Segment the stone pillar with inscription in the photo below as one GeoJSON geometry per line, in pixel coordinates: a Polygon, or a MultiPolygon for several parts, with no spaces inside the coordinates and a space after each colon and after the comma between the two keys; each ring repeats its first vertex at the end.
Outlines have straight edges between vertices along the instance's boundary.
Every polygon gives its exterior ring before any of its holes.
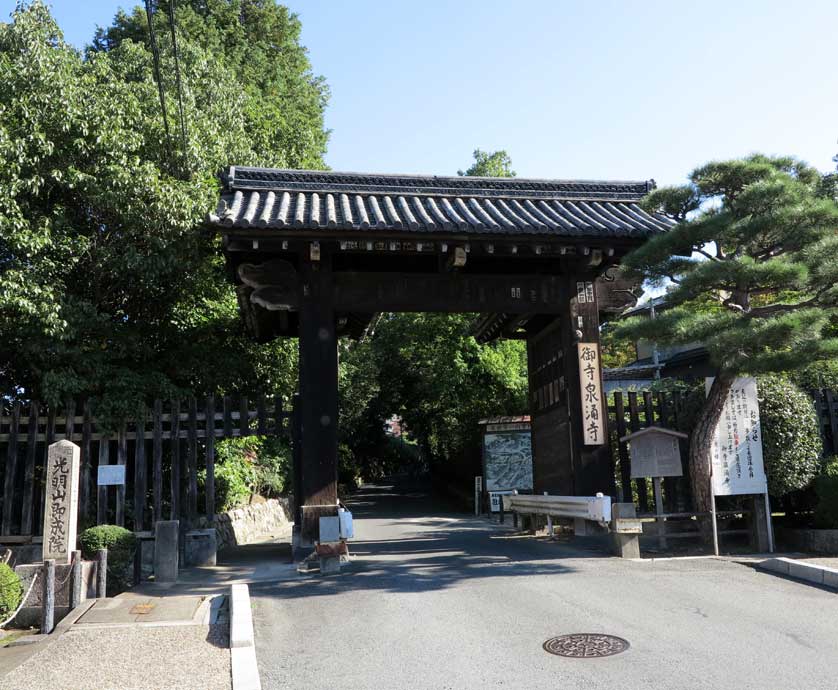
{"type": "Polygon", "coordinates": [[[43,560],[54,559],[57,564],[68,564],[76,547],[80,454],[79,446],[67,440],[61,440],[49,446],[45,482],[45,500],[43,542],[43,560]]]}

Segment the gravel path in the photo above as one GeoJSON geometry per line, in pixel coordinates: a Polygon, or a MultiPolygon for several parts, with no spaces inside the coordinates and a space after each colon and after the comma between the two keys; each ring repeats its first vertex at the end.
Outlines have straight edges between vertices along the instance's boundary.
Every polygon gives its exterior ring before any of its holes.
{"type": "Polygon", "coordinates": [[[228,648],[228,631],[226,625],[194,626],[134,627],[70,631],[0,680],[1,688],[37,690],[231,690],[230,652],[228,648]]]}

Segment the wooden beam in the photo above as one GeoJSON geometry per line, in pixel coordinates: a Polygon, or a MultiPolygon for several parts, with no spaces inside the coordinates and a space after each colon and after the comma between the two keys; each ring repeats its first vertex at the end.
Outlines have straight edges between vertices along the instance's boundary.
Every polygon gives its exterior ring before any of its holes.
{"type": "MultiPolygon", "coordinates": [[[[318,265],[304,263],[302,273],[304,295],[300,313],[299,363],[300,375],[300,409],[302,433],[302,467],[301,506],[336,506],[337,496],[338,363],[335,321],[333,276],[330,269],[330,256],[324,252],[318,265]]],[[[318,538],[317,522],[303,520],[301,537],[307,542],[318,538]]]]}

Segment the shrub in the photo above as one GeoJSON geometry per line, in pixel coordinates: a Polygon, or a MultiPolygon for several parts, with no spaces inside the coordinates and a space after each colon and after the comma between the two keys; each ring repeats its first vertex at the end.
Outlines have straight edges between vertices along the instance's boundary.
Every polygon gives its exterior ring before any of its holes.
{"type": "Polygon", "coordinates": [[[822,445],[813,399],[785,377],[778,375],[758,376],[758,394],[765,466],[770,495],[778,497],[807,486],[819,471],[822,445]]]}
{"type": "MultiPolygon", "coordinates": [[[[215,475],[215,511],[221,512],[249,503],[255,493],[269,498],[281,495],[290,486],[291,452],[289,445],[284,439],[254,436],[229,439],[220,442],[217,447],[215,475]]],[[[205,471],[199,475],[199,488],[204,491],[205,479],[205,471]]]]}
{"type": "Polygon", "coordinates": [[[132,532],[122,527],[114,525],[99,525],[85,530],[79,537],[79,542],[82,548],[83,556],[88,559],[94,559],[97,551],[101,549],[108,549],[108,593],[122,591],[128,587],[131,576],[131,572],[136,546],[136,538],[132,532]]]}
{"type": "Polygon", "coordinates": [[[17,608],[20,604],[23,594],[23,590],[20,579],[11,567],[4,563],[0,563],[0,622],[5,621],[17,608]]]}
{"type": "Polygon", "coordinates": [[[815,480],[815,486],[818,497],[818,503],[816,507],[814,519],[816,528],[838,528],[838,455],[828,460],[824,472],[815,480]]]}

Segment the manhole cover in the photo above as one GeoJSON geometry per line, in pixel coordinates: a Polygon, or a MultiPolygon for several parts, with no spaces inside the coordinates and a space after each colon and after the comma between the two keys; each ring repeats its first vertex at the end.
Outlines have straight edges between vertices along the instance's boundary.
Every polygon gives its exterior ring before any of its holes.
{"type": "Polygon", "coordinates": [[[554,637],[546,641],[543,646],[544,650],[552,654],[566,657],[585,658],[603,657],[618,654],[627,650],[630,646],[628,641],[619,637],[603,634],[595,634],[585,633],[583,634],[571,634],[554,637]]]}

